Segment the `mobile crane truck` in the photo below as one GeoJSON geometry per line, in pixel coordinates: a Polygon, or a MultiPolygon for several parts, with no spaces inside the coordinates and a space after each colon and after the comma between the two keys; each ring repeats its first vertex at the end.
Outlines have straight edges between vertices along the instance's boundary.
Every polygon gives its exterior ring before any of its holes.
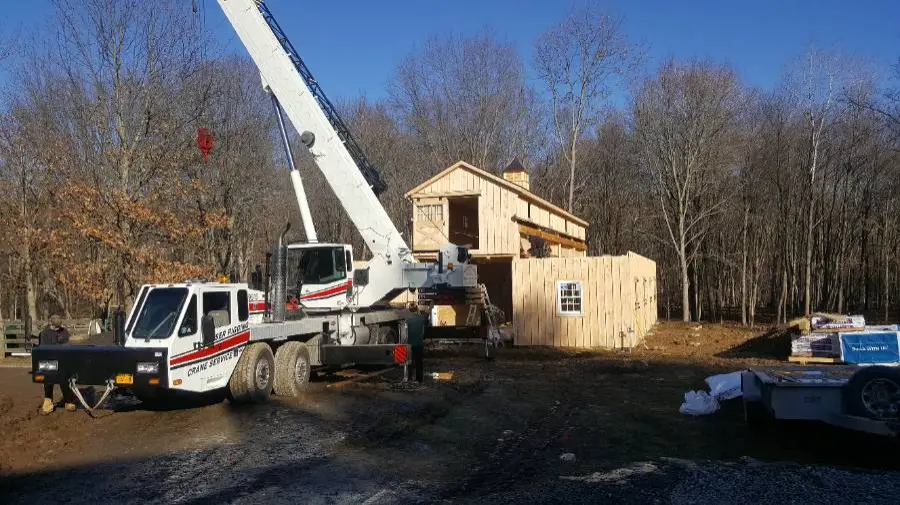
{"type": "Polygon", "coordinates": [[[454,292],[478,290],[477,272],[466,249],[448,243],[441,250],[436,264],[418,263],[376,196],[386,188],[376,169],[368,161],[337,112],[262,0],[217,0],[260,72],[264,88],[270,94],[287,156],[292,183],[307,241],[286,245],[283,232],[274,251],[274,274],[263,290],[250,288],[247,284],[196,281],[142,285],[127,317],[117,316],[114,346],[60,345],[38,346],[32,353],[33,381],[70,387],[89,412],[103,402],[115,388],[128,388],[140,399],[158,398],[171,391],[202,392],[223,389],[230,401],[265,401],[270,395],[295,396],[307,387],[312,367],[349,364],[410,364],[412,350],[406,334],[409,309],[391,307],[387,302],[406,290],[427,288],[454,292]],[[300,174],[295,165],[282,115],[286,114],[371,252],[372,258],[365,267],[355,269],[351,246],[318,241],[300,174]],[[103,395],[94,407],[87,405],[77,389],[79,385],[107,386],[103,395]]]}

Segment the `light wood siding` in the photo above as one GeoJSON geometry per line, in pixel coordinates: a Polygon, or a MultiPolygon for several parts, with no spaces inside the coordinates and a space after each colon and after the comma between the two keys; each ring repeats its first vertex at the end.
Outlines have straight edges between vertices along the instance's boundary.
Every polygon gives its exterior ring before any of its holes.
{"type": "Polygon", "coordinates": [[[576,347],[630,348],[640,343],[657,319],[656,280],[656,265],[653,261],[630,252],[623,256],[527,259],[512,261],[513,323],[515,345],[534,345],[576,347]],[[580,281],[583,315],[560,315],[557,310],[557,281],[580,281]]]}
{"type": "Polygon", "coordinates": [[[438,201],[443,205],[443,220],[441,228],[429,223],[421,223],[414,211],[413,242],[413,251],[433,251],[447,242],[449,234],[449,213],[448,202],[455,197],[478,197],[478,248],[471,251],[474,255],[511,255],[517,258],[520,251],[519,228],[513,217],[520,217],[540,226],[580,240],[585,240],[585,227],[563,216],[558,209],[552,209],[535,203],[519,193],[479,173],[461,167],[450,171],[410,194],[410,198],[417,204],[438,201]]]}
{"type": "Polygon", "coordinates": [[[526,219],[529,219],[529,210],[528,208],[529,204],[527,200],[520,198],[516,195],[517,200],[516,215],[518,217],[526,219]]]}
{"type": "Polygon", "coordinates": [[[414,198],[413,203],[413,251],[433,251],[438,249],[447,242],[446,238],[447,230],[447,203],[445,198],[414,198]],[[430,206],[440,206],[441,219],[437,220],[433,219],[426,219],[423,215],[430,206]]]}
{"type": "Polygon", "coordinates": [[[565,219],[560,216],[555,214],[550,214],[550,222],[549,227],[554,230],[563,233],[567,233],[565,226],[565,219]]]}
{"type": "MultiPolygon", "coordinates": [[[[423,188],[413,196],[414,200],[421,200],[429,194],[452,195],[448,197],[441,196],[442,200],[447,201],[454,194],[472,194],[479,195],[478,202],[479,247],[470,252],[474,254],[518,255],[520,249],[518,228],[513,219],[518,207],[519,196],[511,191],[466,170],[460,169],[449,173],[432,184],[423,188]]],[[[423,246],[432,244],[414,240],[413,250],[426,250],[423,246]]],[[[444,236],[442,245],[448,240],[444,236]]],[[[420,237],[418,232],[416,238],[420,237]]]]}
{"type": "Polygon", "coordinates": [[[585,229],[584,227],[570,221],[567,223],[568,229],[568,234],[578,239],[585,240],[585,229]]]}
{"type": "Polygon", "coordinates": [[[531,221],[541,226],[546,227],[550,227],[550,214],[548,210],[544,208],[540,207],[536,205],[532,205],[531,212],[531,221]]]}

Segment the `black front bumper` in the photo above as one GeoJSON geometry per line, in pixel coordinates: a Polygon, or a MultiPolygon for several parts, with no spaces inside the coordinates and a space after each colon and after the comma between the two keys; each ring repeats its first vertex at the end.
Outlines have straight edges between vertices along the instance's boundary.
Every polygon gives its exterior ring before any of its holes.
{"type": "Polygon", "coordinates": [[[163,386],[168,385],[167,348],[129,348],[117,346],[67,345],[43,345],[34,348],[32,352],[32,372],[33,382],[56,384],[65,384],[73,377],[79,385],[104,385],[110,380],[116,381],[117,377],[130,375],[132,379],[131,385],[127,381],[115,382],[120,386],[130,387],[163,386]],[[137,373],[138,362],[154,362],[158,364],[158,372],[154,374],[137,373]],[[56,361],[58,366],[55,371],[38,369],[41,361],[56,361]]]}

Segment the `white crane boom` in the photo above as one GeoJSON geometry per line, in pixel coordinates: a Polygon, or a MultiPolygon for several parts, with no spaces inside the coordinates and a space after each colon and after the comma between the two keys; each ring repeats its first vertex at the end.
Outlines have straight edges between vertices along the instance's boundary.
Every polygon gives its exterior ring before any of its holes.
{"type": "Polygon", "coordinates": [[[305,142],[328,183],[348,214],[373,255],[389,263],[393,261],[413,262],[411,251],[378,199],[370,184],[378,185],[383,184],[366,161],[359,166],[360,150],[307,69],[288,41],[263,2],[256,0],[217,0],[220,6],[258,68],[265,85],[275,97],[305,142]],[[368,181],[363,171],[370,172],[368,181]],[[306,79],[301,71],[309,74],[306,79]],[[356,161],[350,149],[356,153],[356,161]]]}

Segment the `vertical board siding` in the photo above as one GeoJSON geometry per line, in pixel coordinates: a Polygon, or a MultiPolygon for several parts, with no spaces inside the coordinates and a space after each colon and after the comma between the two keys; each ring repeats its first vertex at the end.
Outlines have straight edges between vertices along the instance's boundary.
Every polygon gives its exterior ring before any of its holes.
{"type": "MultiPolygon", "coordinates": [[[[452,194],[466,195],[477,194],[479,209],[478,215],[479,247],[470,251],[474,254],[487,255],[511,255],[517,258],[521,247],[518,225],[514,219],[516,216],[528,218],[529,210],[529,202],[517,193],[460,166],[416,192],[414,198],[422,198],[431,195],[443,198],[448,211],[447,198],[453,198],[452,194]]],[[[585,228],[572,222],[544,207],[532,203],[530,220],[538,225],[585,240],[585,228]]],[[[442,246],[449,236],[449,216],[445,213],[445,225],[443,231],[445,236],[437,247],[442,246]]],[[[414,245],[414,250],[432,250],[436,248],[432,240],[418,246],[414,245]]],[[[561,255],[568,257],[584,256],[581,252],[567,251],[561,255]]],[[[413,233],[424,231],[420,229],[413,233]]]]}
{"type": "Polygon", "coordinates": [[[513,318],[514,341],[516,345],[535,345],[586,348],[597,347],[616,348],[637,346],[657,321],[656,263],[632,252],[622,256],[518,259],[512,262],[513,318]],[[562,316],[557,313],[557,280],[582,281],[583,316],[562,316]]]}

